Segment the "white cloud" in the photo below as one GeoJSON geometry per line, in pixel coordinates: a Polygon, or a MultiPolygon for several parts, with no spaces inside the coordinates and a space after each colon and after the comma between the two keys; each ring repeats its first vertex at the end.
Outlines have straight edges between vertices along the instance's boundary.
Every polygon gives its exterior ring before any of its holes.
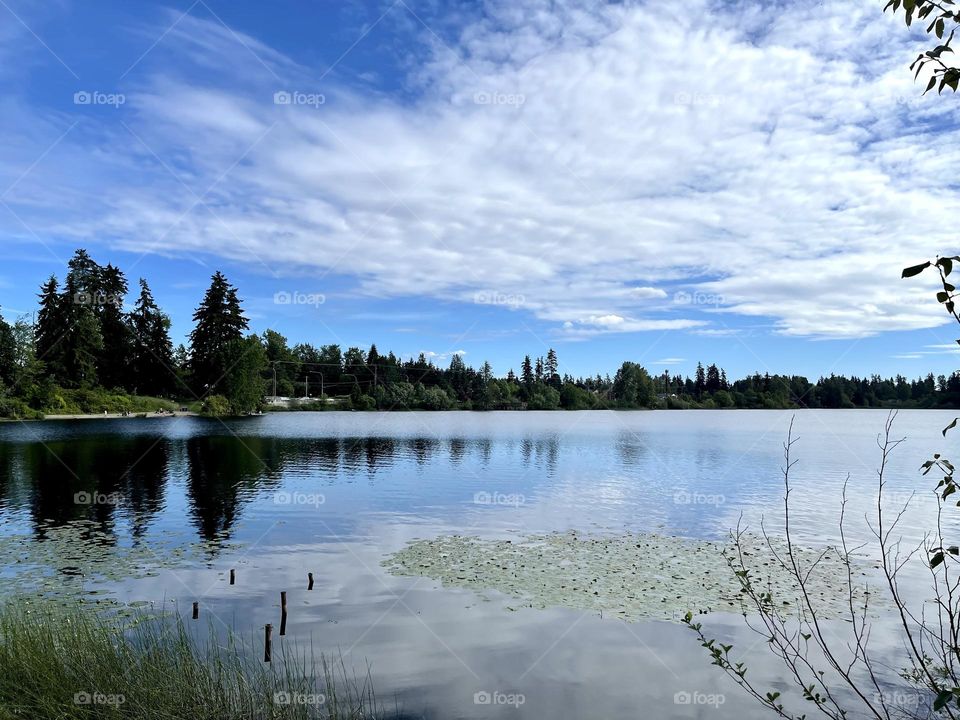
{"type": "Polygon", "coordinates": [[[447,360],[455,356],[459,356],[462,357],[468,354],[466,350],[455,350],[455,351],[439,353],[432,351],[421,351],[421,353],[427,360],[434,361],[442,361],[447,360]]]}
{"type": "Polygon", "coordinates": [[[685,362],[685,358],[665,358],[652,362],[653,365],[674,365],[679,364],[685,362]]]}
{"type": "Polygon", "coordinates": [[[667,294],[665,290],[653,287],[638,287],[630,289],[629,294],[633,297],[643,299],[666,298],[667,294]]]}
{"type": "MultiPolygon", "coordinates": [[[[516,307],[555,325],[560,336],[578,340],[603,333],[684,330],[723,336],[717,313],[772,319],[778,332],[803,336],[850,337],[946,323],[923,278],[900,282],[899,269],[950,246],[959,197],[944,179],[960,157],[955,100],[921,95],[906,67],[919,51],[901,23],[867,0],[784,4],[775,12],[696,0],[692,6],[490,2],[485,16],[462,28],[453,53],[424,30],[436,53],[409,77],[423,96],[401,102],[309,80],[310,73],[256,39],[225,32],[221,25],[189,17],[155,49],[148,83],[129,92],[123,127],[80,129],[62,141],[53,162],[36,170],[6,198],[38,233],[106,241],[123,248],[175,255],[213,253],[267,272],[339,273],[356,277],[360,290],[380,297],[417,295],[468,302],[480,291],[524,298],[516,307]],[[277,89],[323,92],[328,100],[320,107],[274,106],[277,89]],[[676,285],[724,299],[720,305],[674,304],[667,299],[676,285]],[[476,102],[477,93],[523,96],[523,102],[476,102]]],[[[60,128],[72,120],[8,104],[10,132],[0,145],[21,159],[39,156],[41,128],[60,128]]],[[[24,237],[23,227],[4,216],[7,233],[24,237]]],[[[22,164],[0,168],[0,176],[15,177],[22,164]]]]}

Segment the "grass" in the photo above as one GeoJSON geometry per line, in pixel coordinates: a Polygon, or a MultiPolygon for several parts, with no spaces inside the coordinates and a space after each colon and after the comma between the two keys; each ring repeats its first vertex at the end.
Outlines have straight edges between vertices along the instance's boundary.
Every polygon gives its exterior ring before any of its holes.
{"type": "Polygon", "coordinates": [[[56,389],[49,404],[42,409],[46,415],[67,414],[94,414],[127,412],[134,413],[152,413],[159,409],[173,411],[181,407],[174,401],[153,397],[127,394],[120,391],[111,391],[99,389],[56,389]]]}
{"type": "Polygon", "coordinates": [[[179,617],[138,615],[132,620],[98,614],[91,611],[32,604],[24,606],[5,604],[0,611],[0,719],[57,720],[131,718],[135,720],[305,720],[316,717],[331,720],[370,720],[384,716],[378,709],[368,680],[359,683],[342,662],[331,664],[326,659],[286,652],[284,644],[275,642],[273,663],[265,664],[233,636],[223,643],[212,634],[204,643],[193,640],[179,617]]]}

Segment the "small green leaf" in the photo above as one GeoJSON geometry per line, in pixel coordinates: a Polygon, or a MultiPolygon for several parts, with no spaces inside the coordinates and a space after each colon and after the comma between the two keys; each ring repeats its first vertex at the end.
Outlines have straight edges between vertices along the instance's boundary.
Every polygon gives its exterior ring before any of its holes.
{"type": "Polygon", "coordinates": [[[937,695],[933,705],[934,711],[938,711],[945,707],[951,698],[953,694],[951,690],[941,690],[937,695]]]}

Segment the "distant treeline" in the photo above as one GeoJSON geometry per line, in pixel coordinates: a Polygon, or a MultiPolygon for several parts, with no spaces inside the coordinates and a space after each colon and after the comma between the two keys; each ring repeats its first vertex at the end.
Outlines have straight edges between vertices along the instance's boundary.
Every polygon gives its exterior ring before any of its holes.
{"type": "Polygon", "coordinates": [[[545,357],[526,357],[503,377],[495,377],[489,362],[475,370],[456,353],[445,368],[422,355],[405,360],[375,347],[342,349],[337,345],[289,344],[282,335],[269,329],[261,336],[250,334],[236,289],[218,271],[194,314],[188,346],[172,346],[169,317],[157,306],[146,280],[139,279],[139,293],[131,308],[126,309],[128,282],[122,271],[112,265],[100,266],[82,249],[69,262],[64,282],[52,276],[40,287],[38,310],[32,323],[23,317],[12,325],[0,318],[0,416],[27,417],[41,413],[105,407],[129,395],[199,401],[210,414],[243,414],[262,407],[265,395],[340,399],[335,407],[359,409],[458,409],[747,408],[960,407],[960,373],[921,379],[829,376],[813,383],[803,376],[757,374],[730,382],[722,368],[698,364],[694,378],[667,373],[652,375],[638,363],[625,361],[614,376],[581,377],[561,374],[557,353],[551,348],[545,357]]]}

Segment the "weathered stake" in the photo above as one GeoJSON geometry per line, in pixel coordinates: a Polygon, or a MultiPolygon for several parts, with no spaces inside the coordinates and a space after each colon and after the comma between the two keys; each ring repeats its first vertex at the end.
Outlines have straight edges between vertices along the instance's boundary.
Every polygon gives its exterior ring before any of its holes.
{"type": "Polygon", "coordinates": [[[197,620],[199,616],[199,602],[194,601],[192,607],[192,619],[197,620]]]}
{"type": "Polygon", "coordinates": [[[229,580],[230,585],[234,585],[235,583],[235,573],[236,573],[235,569],[231,569],[230,572],[230,582],[229,580]]]}
{"type": "Polygon", "coordinates": [[[314,580],[313,573],[309,571],[308,576],[308,590],[313,590],[314,584],[314,580]]]}
{"type": "Polygon", "coordinates": [[[273,627],[270,623],[265,626],[265,637],[264,660],[265,664],[271,662],[272,658],[272,631],[273,627]]]}
{"type": "Polygon", "coordinates": [[[286,591],[281,591],[281,608],[283,613],[286,613],[287,609],[287,595],[286,591]]]}
{"type": "Polygon", "coordinates": [[[281,622],[279,636],[285,636],[286,634],[287,612],[284,610],[281,617],[281,622]]]}

